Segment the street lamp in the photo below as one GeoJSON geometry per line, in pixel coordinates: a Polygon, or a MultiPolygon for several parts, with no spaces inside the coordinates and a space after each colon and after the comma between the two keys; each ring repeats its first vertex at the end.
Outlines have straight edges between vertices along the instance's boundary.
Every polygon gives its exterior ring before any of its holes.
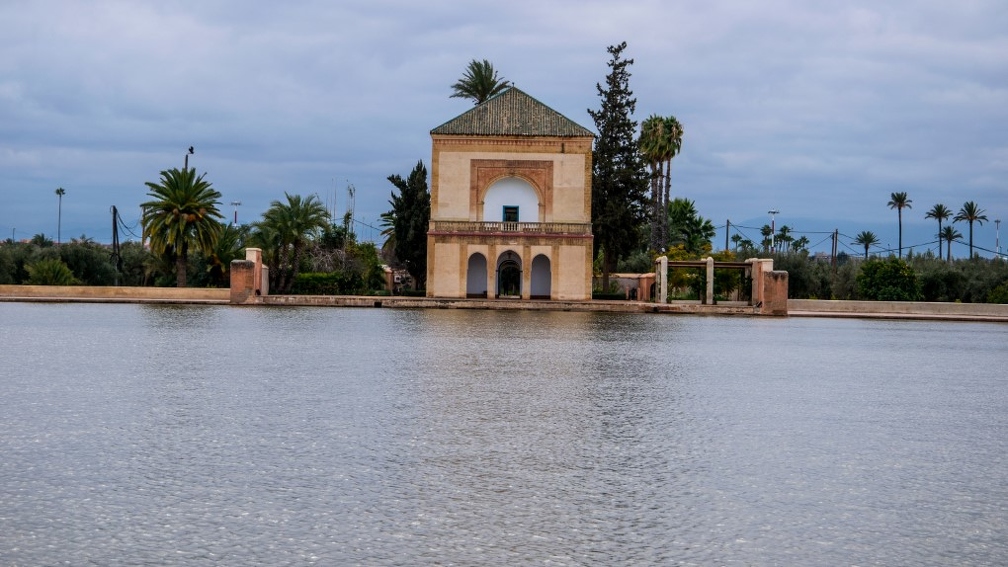
{"type": "Polygon", "coordinates": [[[194,154],[194,146],[189,146],[188,151],[185,155],[184,162],[184,169],[188,169],[188,156],[192,154],[194,154]]]}
{"type": "Polygon", "coordinates": [[[239,201],[233,201],[232,200],[231,205],[235,207],[234,214],[234,226],[237,226],[238,222],[238,216],[237,207],[242,205],[240,204],[243,204],[239,201]]]}
{"type": "Polygon", "coordinates": [[[771,223],[771,253],[775,252],[775,215],[780,213],[780,211],[776,209],[772,209],[767,212],[772,216],[771,223]]]}

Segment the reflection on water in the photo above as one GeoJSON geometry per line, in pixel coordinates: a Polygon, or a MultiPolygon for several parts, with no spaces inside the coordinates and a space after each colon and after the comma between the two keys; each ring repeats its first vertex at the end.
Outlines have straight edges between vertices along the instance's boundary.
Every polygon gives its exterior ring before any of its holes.
{"type": "Polygon", "coordinates": [[[422,310],[0,304],[0,564],[481,564],[886,565],[1003,564],[1008,560],[1008,390],[1003,366],[1008,327],[984,324],[688,317],[616,314],[422,310]]]}

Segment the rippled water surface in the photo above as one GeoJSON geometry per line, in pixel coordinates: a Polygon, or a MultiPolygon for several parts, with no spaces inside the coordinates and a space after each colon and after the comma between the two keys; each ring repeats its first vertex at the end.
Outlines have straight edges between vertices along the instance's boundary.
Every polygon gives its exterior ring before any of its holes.
{"type": "Polygon", "coordinates": [[[493,565],[1005,565],[1008,555],[1008,326],[987,324],[694,317],[587,313],[305,308],[256,308],[0,303],[0,565],[395,565],[422,564],[493,565]]]}

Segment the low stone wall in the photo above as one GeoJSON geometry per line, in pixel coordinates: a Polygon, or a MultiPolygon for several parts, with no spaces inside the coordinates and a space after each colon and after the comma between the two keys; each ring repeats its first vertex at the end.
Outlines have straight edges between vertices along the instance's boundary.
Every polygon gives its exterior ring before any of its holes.
{"type": "Polygon", "coordinates": [[[1008,304],[949,303],[935,302],[907,302],[820,300],[800,300],[792,299],[787,301],[790,315],[806,315],[893,318],[915,318],[989,320],[1008,320],[1008,304]]]}
{"type": "Polygon", "coordinates": [[[562,300],[472,299],[409,297],[399,296],[343,296],[273,295],[256,298],[255,302],[244,303],[248,306],[296,306],[447,309],[578,311],[589,312],[657,313],[678,314],[729,315],[744,315],[751,316],[759,314],[753,307],[741,302],[729,302],[717,305],[703,305],[697,302],[682,302],[663,304],[618,300],[566,301],[562,300]]]}
{"type": "Polygon", "coordinates": [[[204,288],[131,287],[127,286],[50,286],[28,285],[0,285],[0,300],[19,301],[133,302],[188,303],[229,303],[230,289],[204,288]]]}

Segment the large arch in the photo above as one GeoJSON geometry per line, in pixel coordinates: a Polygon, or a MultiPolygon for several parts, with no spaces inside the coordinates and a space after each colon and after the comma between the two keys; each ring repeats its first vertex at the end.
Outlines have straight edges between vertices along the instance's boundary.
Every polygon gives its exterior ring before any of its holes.
{"type": "Polygon", "coordinates": [[[522,294],[522,263],[520,255],[513,251],[509,250],[500,255],[497,260],[496,267],[496,281],[497,285],[496,294],[496,298],[520,298],[522,294]]]}
{"type": "Polygon", "coordinates": [[[483,222],[540,222],[540,202],[538,193],[528,181],[517,177],[506,177],[496,181],[489,186],[483,198],[483,222]]]}
{"type": "Polygon", "coordinates": [[[530,295],[531,299],[551,299],[551,282],[552,280],[550,259],[546,255],[540,254],[535,257],[532,262],[531,267],[530,295]]]}
{"type": "Polygon", "coordinates": [[[488,289],[487,278],[487,259],[482,253],[474,253],[469,258],[467,266],[466,285],[466,297],[471,298],[486,298],[488,289]]]}

